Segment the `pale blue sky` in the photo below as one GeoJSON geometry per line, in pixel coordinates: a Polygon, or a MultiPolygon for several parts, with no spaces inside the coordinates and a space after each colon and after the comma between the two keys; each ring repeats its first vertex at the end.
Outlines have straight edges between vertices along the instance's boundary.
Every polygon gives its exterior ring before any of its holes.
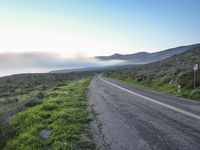
{"type": "Polygon", "coordinates": [[[46,72],[50,70],[54,70],[68,68],[76,68],[97,66],[103,63],[108,65],[108,62],[99,62],[89,59],[83,59],[83,57],[87,57],[103,55],[110,55],[114,53],[120,53],[124,54],[142,51],[153,52],[167,49],[172,47],[200,43],[200,0],[0,0],[0,76],[16,73],[35,72],[46,72]]]}
{"type": "Polygon", "coordinates": [[[146,51],[153,52],[176,46],[192,44],[200,42],[200,0],[0,0],[0,38],[3,44],[0,47],[0,52],[31,52],[35,51],[44,52],[60,52],[73,57],[78,55],[83,56],[106,55],[111,54],[116,52],[121,53],[132,53],[140,51],[146,51]]]}

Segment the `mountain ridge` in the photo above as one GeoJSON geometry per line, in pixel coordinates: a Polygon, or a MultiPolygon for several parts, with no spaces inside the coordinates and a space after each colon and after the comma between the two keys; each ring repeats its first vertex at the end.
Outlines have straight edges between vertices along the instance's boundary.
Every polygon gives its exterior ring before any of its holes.
{"type": "Polygon", "coordinates": [[[152,53],[145,52],[141,52],[130,54],[124,54],[126,55],[116,53],[112,55],[108,56],[97,56],[94,58],[96,58],[103,61],[114,60],[124,60],[126,61],[125,64],[145,64],[158,61],[163,59],[171,57],[171,56],[179,54],[191,49],[194,48],[200,47],[200,43],[196,44],[184,46],[181,46],[164,50],[152,53]]]}
{"type": "Polygon", "coordinates": [[[114,65],[102,66],[98,66],[82,68],[72,69],[53,70],[48,73],[67,73],[72,72],[91,71],[99,71],[112,69],[123,68],[123,67],[128,68],[133,65],[138,65],[147,64],[159,61],[173,56],[178,55],[186,51],[190,50],[194,48],[200,48],[200,43],[197,43],[199,44],[195,44],[186,46],[181,46],[173,48],[168,49],[161,51],[153,53],[143,52],[145,51],[132,54],[126,54],[124,55],[116,53],[110,56],[96,56],[95,58],[100,60],[98,61],[103,61],[120,60],[125,60],[125,61],[114,65]]]}

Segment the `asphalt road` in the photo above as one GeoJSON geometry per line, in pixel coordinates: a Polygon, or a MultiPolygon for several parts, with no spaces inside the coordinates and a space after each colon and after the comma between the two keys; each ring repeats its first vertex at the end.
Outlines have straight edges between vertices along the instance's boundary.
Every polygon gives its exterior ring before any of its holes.
{"type": "Polygon", "coordinates": [[[97,144],[97,148],[101,150],[141,150],[200,150],[200,103],[184,99],[173,97],[136,87],[103,77],[95,76],[89,86],[88,101],[91,110],[97,114],[95,121],[92,122],[93,137],[97,144]]]}

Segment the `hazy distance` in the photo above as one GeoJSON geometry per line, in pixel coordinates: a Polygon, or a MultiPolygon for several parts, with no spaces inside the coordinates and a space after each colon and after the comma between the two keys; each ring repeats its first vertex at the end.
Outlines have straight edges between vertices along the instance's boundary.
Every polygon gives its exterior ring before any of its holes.
{"type": "Polygon", "coordinates": [[[46,72],[57,69],[90,67],[111,64],[97,61],[93,59],[87,59],[96,56],[102,56],[111,55],[115,53],[126,54],[130,54],[142,51],[150,52],[154,52],[178,46],[194,44],[200,42],[199,36],[200,32],[199,28],[200,24],[200,1],[196,0],[177,0],[159,1],[137,0],[127,1],[104,0],[98,1],[88,0],[84,1],[78,0],[69,1],[63,0],[52,1],[42,0],[21,0],[17,1],[13,0],[0,0],[0,76],[16,73],[35,72],[46,72]]]}

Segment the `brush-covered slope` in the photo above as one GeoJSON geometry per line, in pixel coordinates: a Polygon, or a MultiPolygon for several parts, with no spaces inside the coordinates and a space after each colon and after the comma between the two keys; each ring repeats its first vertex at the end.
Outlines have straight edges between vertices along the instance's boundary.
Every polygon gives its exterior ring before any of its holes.
{"type": "MultiPolygon", "coordinates": [[[[192,89],[193,85],[193,65],[195,64],[199,64],[200,66],[200,48],[194,48],[190,50],[185,52],[178,55],[175,55],[169,58],[156,62],[144,65],[141,65],[129,68],[123,69],[116,71],[112,71],[108,73],[107,74],[111,76],[117,76],[123,78],[130,78],[139,81],[145,81],[149,83],[155,83],[162,84],[169,83],[176,84],[180,84],[185,88],[192,89]]],[[[200,87],[200,70],[198,71],[197,72],[197,87],[200,87]]]]}

